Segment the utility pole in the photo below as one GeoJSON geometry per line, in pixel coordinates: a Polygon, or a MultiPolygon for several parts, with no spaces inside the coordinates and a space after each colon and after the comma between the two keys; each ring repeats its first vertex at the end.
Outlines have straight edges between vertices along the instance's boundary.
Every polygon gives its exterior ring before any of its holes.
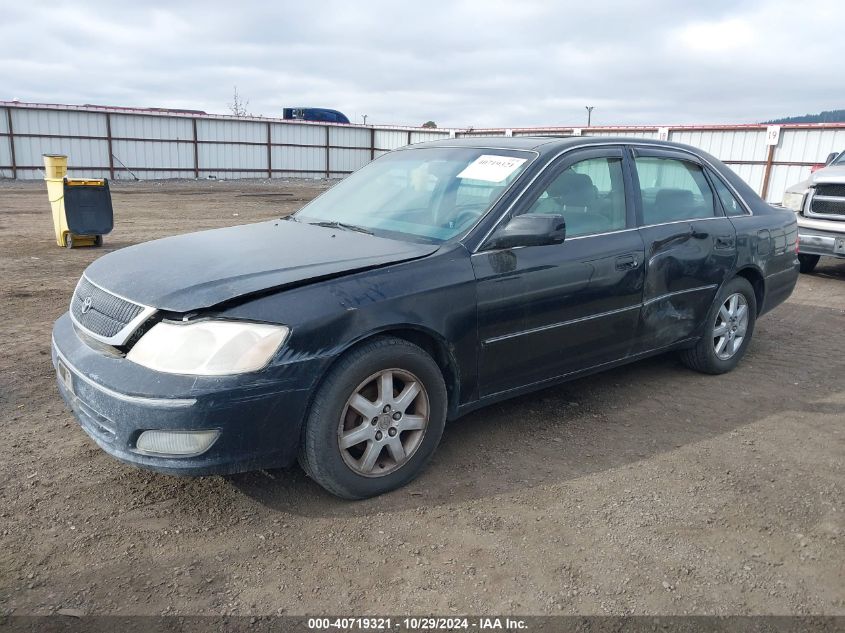
{"type": "Polygon", "coordinates": [[[363,125],[366,125],[366,123],[368,115],[367,114],[363,114],[365,115],[362,115],[363,121],[363,125]]]}
{"type": "Polygon", "coordinates": [[[594,106],[585,106],[585,107],[587,111],[587,127],[590,127],[591,123],[591,114],[594,108],[594,106]]]}

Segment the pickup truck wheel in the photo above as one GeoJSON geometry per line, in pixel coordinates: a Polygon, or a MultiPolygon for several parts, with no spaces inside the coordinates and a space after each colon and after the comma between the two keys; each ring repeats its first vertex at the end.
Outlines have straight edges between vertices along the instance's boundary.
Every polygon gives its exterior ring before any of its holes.
{"type": "Polygon", "coordinates": [[[736,277],[724,285],[718,294],[708,314],[703,336],[694,347],[682,351],[680,356],[683,363],[692,369],[703,373],[714,374],[725,373],[734,369],[743,356],[751,340],[756,320],[757,309],[755,293],[750,283],[742,277],[736,277]]]}
{"type": "Polygon", "coordinates": [[[306,421],[301,444],[299,461],[306,473],[329,492],[346,499],[361,499],[381,494],[406,484],[420,473],[438,445],[446,420],[447,393],[443,377],[436,362],[422,349],[402,339],[382,337],[357,347],[343,357],[329,373],[318,390],[306,421]]]}
{"type": "Polygon", "coordinates": [[[799,266],[800,273],[812,273],[819,261],[820,255],[798,254],[799,266]]]}

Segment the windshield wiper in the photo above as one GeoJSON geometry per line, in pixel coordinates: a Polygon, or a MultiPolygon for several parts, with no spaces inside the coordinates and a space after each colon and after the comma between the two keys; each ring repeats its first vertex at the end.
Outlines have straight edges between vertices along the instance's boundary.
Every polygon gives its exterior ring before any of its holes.
{"type": "Polygon", "coordinates": [[[309,224],[329,228],[335,228],[360,232],[366,234],[373,235],[373,232],[363,227],[351,224],[335,221],[322,221],[318,222],[312,222],[309,224]]]}

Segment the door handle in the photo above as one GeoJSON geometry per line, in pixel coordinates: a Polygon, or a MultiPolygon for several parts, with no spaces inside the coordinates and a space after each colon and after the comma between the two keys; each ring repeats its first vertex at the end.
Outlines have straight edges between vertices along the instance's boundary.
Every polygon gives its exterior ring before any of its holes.
{"type": "Polygon", "coordinates": [[[617,258],[615,264],[616,270],[630,270],[635,269],[639,266],[639,262],[637,258],[633,255],[624,255],[617,258]]]}
{"type": "Polygon", "coordinates": [[[696,239],[703,239],[708,237],[709,235],[708,233],[697,230],[697,229],[694,225],[690,225],[690,229],[689,234],[691,238],[696,239]]]}

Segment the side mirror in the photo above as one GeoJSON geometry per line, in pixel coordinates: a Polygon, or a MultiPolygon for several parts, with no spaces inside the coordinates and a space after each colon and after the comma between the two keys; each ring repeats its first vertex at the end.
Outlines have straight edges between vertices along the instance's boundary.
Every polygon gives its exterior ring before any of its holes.
{"type": "Polygon", "coordinates": [[[509,222],[495,232],[487,243],[486,248],[498,249],[511,248],[521,246],[536,246],[558,244],[564,241],[566,234],[564,216],[557,214],[523,214],[511,218],[509,222]]]}
{"type": "Polygon", "coordinates": [[[828,155],[825,162],[825,165],[828,165],[832,163],[838,155],[838,153],[837,152],[833,152],[828,155]]]}

